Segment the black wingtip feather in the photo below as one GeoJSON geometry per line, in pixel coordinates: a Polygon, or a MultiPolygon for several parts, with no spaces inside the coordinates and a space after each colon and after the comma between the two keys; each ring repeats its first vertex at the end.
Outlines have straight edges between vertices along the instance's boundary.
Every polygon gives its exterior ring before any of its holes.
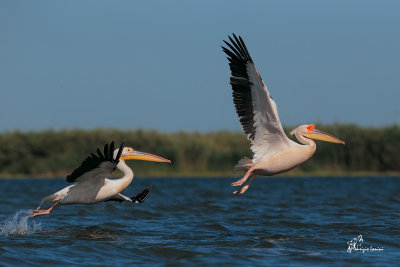
{"type": "Polygon", "coordinates": [[[246,45],[242,38],[239,36],[240,41],[243,46],[244,50],[248,57],[251,63],[252,62],[253,64],[253,61],[250,55],[250,53],[249,53],[246,45]]]}
{"type": "Polygon", "coordinates": [[[228,48],[222,46],[222,50],[228,57],[231,74],[230,82],[233,90],[232,94],[235,107],[244,131],[250,140],[254,140],[255,135],[254,118],[254,110],[251,90],[252,84],[249,79],[247,71],[247,67],[249,63],[254,63],[242,38],[233,33],[232,36],[227,36],[230,42],[224,41],[228,48]]]}
{"type": "Polygon", "coordinates": [[[110,159],[113,159],[114,147],[114,141],[112,141],[110,145],[109,151],[110,159]]]}
{"type": "Polygon", "coordinates": [[[151,185],[148,187],[140,193],[137,195],[131,198],[132,201],[136,203],[141,203],[149,196],[152,189],[152,185],[151,185]]]}
{"type": "Polygon", "coordinates": [[[120,146],[116,157],[115,160],[115,161],[119,161],[121,155],[124,147],[125,146],[125,142],[123,141],[120,146]]]}
{"type": "Polygon", "coordinates": [[[102,159],[104,159],[104,157],[102,153],[98,147],[97,150],[96,149],[99,158],[102,159]]]}
{"type": "Polygon", "coordinates": [[[78,168],[74,170],[71,174],[66,177],[67,182],[71,183],[76,182],[74,181],[85,173],[90,171],[98,167],[102,162],[106,161],[110,161],[110,162],[115,164],[115,166],[119,163],[119,159],[122,153],[123,147],[124,147],[124,143],[122,143],[120,147],[116,158],[114,159],[113,160],[114,148],[114,141],[109,144],[111,145],[105,144],[104,147],[104,156],[102,153],[99,148],[96,150],[97,154],[91,153],[81,164],[78,168]]]}

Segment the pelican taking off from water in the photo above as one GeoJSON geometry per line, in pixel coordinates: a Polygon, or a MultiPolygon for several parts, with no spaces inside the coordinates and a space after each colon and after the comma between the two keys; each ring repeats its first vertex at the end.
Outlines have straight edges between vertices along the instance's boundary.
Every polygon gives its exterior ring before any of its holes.
{"type": "Polygon", "coordinates": [[[268,176],[288,171],[309,159],[314,153],[316,149],[316,144],[311,139],[343,144],[345,144],[345,142],[335,137],[323,132],[317,130],[313,124],[307,125],[302,125],[293,130],[290,134],[295,135],[300,144],[289,139],[284,132],[278,114],[277,107],[261,77],[252,59],[242,38],[233,34],[233,38],[228,36],[230,42],[224,41],[228,48],[222,46],[223,51],[228,55],[229,64],[231,72],[230,82],[233,92],[233,100],[244,131],[248,139],[251,143],[251,149],[253,153],[253,159],[244,158],[240,160],[233,170],[238,171],[246,171],[245,176],[231,185],[234,186],[240,186],[247,181],[245,185],[232,193],[236,194],[243,194],[249,187],[253,179],[257,176],[268,176]]]}
{"type": "Polygon", "coordinates": [[[130,198],[120,193],[130,184],[134,176],[133,172],[129,166],[124,162],[127,160],[141,160],[159,162],[166,162],[171,163],[171,161],[161,157],[154,155],[137,151],[130,147],[124,147],[123,142],[118,149],[114,150],[114,142],[110,143],[110,147],[107,143],[104,147],[104,156],[98,148],[97,155],[93,154],[86,158],[76,170],[66,177],[66,181],[73,184],[43,199],[41,203],[54,203],[47,209],[43,209],[39,206],[37,209],[30,212],[31,217],[48,214],[57,206],[71,204],[93,204],[105,201],[126,201],[136,203],[140,203],[144,201],[150,193],[151,187],[146,189],[135,197],[130,198]],[[116,168],[123,172],[123,177],[118,179],[106,179],[116,168]]]}

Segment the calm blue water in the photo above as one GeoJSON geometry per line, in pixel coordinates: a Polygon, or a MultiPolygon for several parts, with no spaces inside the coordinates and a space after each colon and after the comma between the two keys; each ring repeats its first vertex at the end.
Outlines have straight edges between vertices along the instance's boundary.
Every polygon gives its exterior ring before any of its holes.
{"type": "Polygon", "coordinates": [[[372,178],[257,178],[245,195],[233,196],[230,184],[234,179],[218,178],[178,179],[174,178],[136,179],[125,192],[129,196],[134,195],[153,183],[153,191],[149,198],[141,205],[111,202],[88,206],[80,205],[59,207],[48,216],[27,219],[26,211],[37,206],[43,197],[67,185],[62,179],[0,180],[0,266],[42,265],[64,266],[68,265],[103,266],[141,265],[162,266],[168,265],[179,266],[193,265],[274,266],[322,265],[327,266],[348,265],[397,266],[400,256],[400,178],[372,178]],[[361,247],[383,248],[383,251],[347,252],[347,242],[361,234],[364,241],[361,247]]]}

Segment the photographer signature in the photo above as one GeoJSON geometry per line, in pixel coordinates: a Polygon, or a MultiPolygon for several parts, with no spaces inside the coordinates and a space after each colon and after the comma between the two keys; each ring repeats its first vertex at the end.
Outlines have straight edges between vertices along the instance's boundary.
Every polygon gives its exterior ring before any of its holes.
{"type": "Polygon", "coordinates": [[[372,247],[372,245],[371,245],[368,247],[362,247],[363,240],[362,235],[360,235],[347,242],[348,246],[347,251],[350,255],[352,251],[360,251],[363,253],[365,253],[367,251],[383,251],[383,247],[372,247]]]}

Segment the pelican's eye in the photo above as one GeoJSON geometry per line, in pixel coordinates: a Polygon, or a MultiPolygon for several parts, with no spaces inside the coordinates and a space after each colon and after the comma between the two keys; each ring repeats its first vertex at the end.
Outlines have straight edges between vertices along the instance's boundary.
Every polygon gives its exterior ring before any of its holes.
{"type": "Polygon", "coordinates": [[[306,127],[307,131],[312,131],[315,127],[315,125],[311,124],[307,126],[306,127]]]}

